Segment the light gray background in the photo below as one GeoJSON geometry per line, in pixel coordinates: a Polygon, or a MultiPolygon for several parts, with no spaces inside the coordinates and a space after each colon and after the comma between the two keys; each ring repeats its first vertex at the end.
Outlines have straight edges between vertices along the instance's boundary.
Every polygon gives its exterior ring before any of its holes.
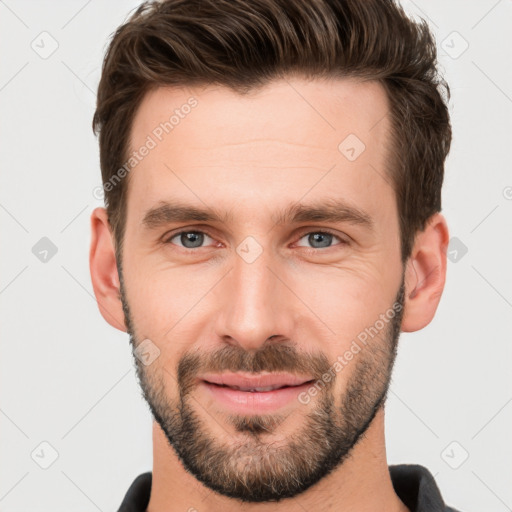
{"type": "MultiPolygon", "coordinates": [[[[0,0],[0,134],[1,156],[0,219],[2,237],[0,287],[0,308],[2,336],[0,416],[0,511],[114,511],[137,474],[152,469],[151,418],[137,385],[127,335],[114,330],[100,316],[91,287],[88,263],[90,211],[101,203],[91,192],[101,183],[97,142],[91,128],[99,70],[108,38],[137,2],[64,1],[58,2],[0,0]],[[50,238],[58,252],[43,263],[31,250],[42,237],[50,238]],[[59,456],[47,470],[39,465],[51,463],[52,449],[40,443],[48,442],[59,456]]],[[[512,130],[511,0],[405,1],[408,12],[427,18],[437,37],[442,66],[452,89],[453,148],[447,162],[443,202],[453,241],[446,286],[435,320],[420,333],[403,334],[386,411],[388,463],[418,463],[426,466],[435,476],[446,502],[466,512],[503,512],[512,508],[512,438],[511,335],[512,301],[512,180],[510,150],[512,130]]]]}

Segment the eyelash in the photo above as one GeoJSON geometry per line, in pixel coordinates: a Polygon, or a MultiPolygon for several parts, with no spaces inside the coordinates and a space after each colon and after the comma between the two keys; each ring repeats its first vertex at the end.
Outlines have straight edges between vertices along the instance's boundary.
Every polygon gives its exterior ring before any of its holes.
{"type": "MultiPolygon", "coordinates": [[[[350,244],[334,232],[328,229],[323,229],[321,230],[314,230],[304,231],[300,233],[299,240],[310,234],[328,234],[338,239],[340,243],[326,248],[316,248],[299,246],[308,253],[324,252],[335,247],[350,244]]],[[[164,244],[170,244],[175,245],[180,248],[180,250],[191,253],[206,247],[200,247],[192,249],[173,244],[170,240],[184,233],[195,233],[204,234],[215,240],[215,238],[206,230],[186,229],[166,236],[163,241],[164,244]]]]}

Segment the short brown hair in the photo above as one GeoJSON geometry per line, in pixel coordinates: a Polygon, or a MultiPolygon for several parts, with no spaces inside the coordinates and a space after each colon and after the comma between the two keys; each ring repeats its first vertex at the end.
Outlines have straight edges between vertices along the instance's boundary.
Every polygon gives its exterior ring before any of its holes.
{"type": "MultiPolygon", "coordinates": [[[[450,95],[449,87],[438,73],[435,41],[425,21],[413,22],[394,0],[164,0],[143,3],[114,34],[104,59],[93,123],[94,133],[99,134],[100,160],[103,183],[107,183],[127,160],[131,127],[136,111],[144,96],[150,89],[161,86],[202,86],[210,84],[225,86],[240,94],[259,88],[273,80],[294,74],[312,79],[353,77],[364,80],[375,80],[382,84],[388,96],[392,129],[390,151],[394,156],[387,171],[395,190],[400,227],[402,263],[408,259],[417,230],[423,230],[429,217],[441,209],[441,190],[444,173],[444,162],[451,144],[451,128],[446,104],[450,95]]],[[[120,260],[125,224],[127,179],[105,191],[105,203],[116,244],[116,254],[120,260]]]]}

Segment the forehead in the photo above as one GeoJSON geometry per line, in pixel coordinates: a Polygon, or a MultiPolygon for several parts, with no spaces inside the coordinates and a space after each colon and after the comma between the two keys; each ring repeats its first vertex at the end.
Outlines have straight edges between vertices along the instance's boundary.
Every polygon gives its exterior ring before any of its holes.
{"type": "Polygon", "coordinates": [[[380,194],[380,201],[395,200],[387,174],[389,120],[387,96],[380,83],[341,79],[325,81],[292,78],[273,82],[247,95],[240,95],[225,87],[177,88],[158,88],[148,93],[140,105],[133,122],[130,137],[130,154],[139,153],[129,174],[128,210],[134,209],[140,213],[169,196],[185,197],[191,204],[210,203],[236,205],[248,213],[259,202],[261,206],[296,201],[302,198],[317,199],[333,194],[359,204],[366,204],[370,209],[375,208],[375,200],[380,194]]]}

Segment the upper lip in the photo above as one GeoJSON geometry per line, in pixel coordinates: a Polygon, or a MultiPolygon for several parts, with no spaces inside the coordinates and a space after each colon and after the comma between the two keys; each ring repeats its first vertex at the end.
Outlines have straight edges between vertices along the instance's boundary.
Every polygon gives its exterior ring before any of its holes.
{"type": "Polygon", "coordinates": [[[213,373],[204,375],[200,378],[206,382],[244,389],[266,388],[271,387],[275,389],[285,386],[297,386],[313,380],[311,377],[302,377],[287,373],[271,373],[263,374],[235,373],[213,373]]]}

